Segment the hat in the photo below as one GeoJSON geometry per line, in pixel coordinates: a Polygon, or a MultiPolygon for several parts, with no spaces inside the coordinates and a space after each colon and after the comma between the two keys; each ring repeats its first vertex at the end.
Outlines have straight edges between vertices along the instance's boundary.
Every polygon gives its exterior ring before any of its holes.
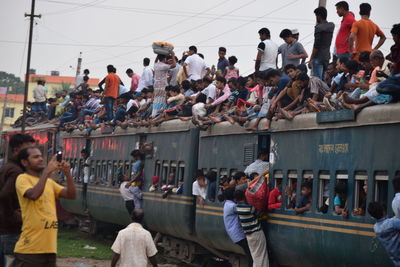
{"type": "Polygon", "coordinates": [[[291,30],[292,34],[292,35],[296,35],[300,33],[299,32],[298,29],[293,29],[291,30]]]}
{"type": "Polygon", "coordinates": [[[153,184],[156,183],[160,182],[159,181],[159,176],[153,176],[152,179],[153,184]]]}

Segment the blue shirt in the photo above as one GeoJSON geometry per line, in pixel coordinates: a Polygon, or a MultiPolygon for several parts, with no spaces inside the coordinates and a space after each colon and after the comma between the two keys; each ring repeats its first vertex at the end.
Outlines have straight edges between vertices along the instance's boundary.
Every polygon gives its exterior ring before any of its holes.
{"type": "Polygon", "coordinates": [[[219,70],[223,72],[225,69],[225,68],[229,66],[229,62],[225,57],[221,59],[221,58],[218,59],[217,68],[217,70],[219,70]]]}
{"type": "Polygon", "coordinates": [[[269,98],[272,98],[274,96],[278,96],[281,91],[285,88],[290,81],[291,80],[285,73],[279,80],[276,86],[277,86],[277,90],[273,91],[271,90],[269,94],[268,93],[269,98]]]}
{"type": "Polygon", "coordinates": [[[342,206],[342,202],[340,197],[336,195],[334,199],[334,206],[338,206],[341,207],[342,206]]]}
{"type": "Polygon", "coordinates": [[[394,262],[395,266],[400,266],[400,219],[396,218],[383,218],[379,220],[374,226],[374,230],[378,238],[386,250],[389,255],[390,259],[394,262]]]}
{"type": "Polygon", "coordinates": [[[230,200],[226,200],[224,206],[223,212],[224,218],[224,223],[226,231],[229,236],[234,243],[236,243],[246,238],[243,230],[241,226],[239,218],[237,214],[235,214],[236,206],[234,202],[230,200]]]}
{"type": "Polygon", "coordinates": [[[307,204],[311,203],[309,199],[307,198],[309,197],[304,197],[306,196],[301,195],[296,204],[296,208],[302,208],[306,206],[307,204]]]}
{"type": "Polygon", "coordinates": [[[392,208],[394,213],[397,218],[400,218],[400,193],[396,193],[394,198],[392,202],[392,208]]]}

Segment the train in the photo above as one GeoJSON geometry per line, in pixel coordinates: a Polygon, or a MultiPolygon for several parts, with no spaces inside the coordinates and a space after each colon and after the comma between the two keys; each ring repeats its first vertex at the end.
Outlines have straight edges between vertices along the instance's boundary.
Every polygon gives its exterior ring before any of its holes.
{"type": "MultiPolygon", "coordinates": [[[[87,136],[78,131],[55,135],[49,130],[47,138],[54,148],[57,143],[63,150],[64,158],[76,166],[84,164],[79,151],[84,148],[89,149],[91,158],[90,174],[93,182],[89,184],[85,200],[80,192],[76,200],[60,200],[64,209],[78,216],[89,218],[94,233],[97,221],[124,226],[131,222],[119,191],[119,182],[116,175],[118,168],[122,168],[129,174],[133,159],[129,156],[132,150],[146,148],[144,168],[144,223],[149,230],[157,235],[166,255],[191,264],[210,255],[234,266],[246,266],[247,262],[240,247],[232,242],[226,233],[223,221],[223,203],[207,199],[204,206],[200,206],[191,192],[196,170],[215,171],[218,177],[225,175],[231,176],[238,171],[242,171],[255,160],[258,152],[265,149],[269,152],[270,184],[281,184],[283,189],[291,185],[300,196],[300,184],[305,180],[312,181],[312,210],[298,216],[289,204],[290,198],[282,193],[282,208],[269,211],[262,223],[271,257],[277,266],[375,266],[384,267],[393,265],[386,252],[375,236],[373,229],[374,220],[366,212],[356,214],[352,210],[359,210],[363,202],[380,201],[390,207],[394,192],[390,181],[400,173],[399,134],[400,130],[400,104],[388,104],[365,108],[357,114],[350,110],[343,110],[299,115],[291,121],[281,120],[274,122],[270,131],[247,131],[239,125],[222,122],[201,131],[190,122],[177,120],[167,121],[156,127],[145,127],[122,129],[118,128],[111,132],[98,129],[87,136]],[[327,198],[333,199],[335,195],[334,185],[344,181],[347,185],[347,207],[350,215],[345,219],[335,213],[331,204],[323,213],[320,208],[327,198]],[[162,191],[149,192],[153,176],[160,176],[160,186],[165,183],[169,173],[175,173],[175,185],[183,184],[183,194],[170,194],[165,198],[162,191]],[[366,194],[362,194],[364,186],[368,188],[366,194]]],[[[77,191],[82,192],[82,184],[76,182],[77,191]]],[[[3,138],[7,139],[14,131],[5,132],[3,138]]],[[[388,216],[394,216],[389,207],[388,216]]],[[[38,127],[30,132],[39,131],[38,127]]]]}

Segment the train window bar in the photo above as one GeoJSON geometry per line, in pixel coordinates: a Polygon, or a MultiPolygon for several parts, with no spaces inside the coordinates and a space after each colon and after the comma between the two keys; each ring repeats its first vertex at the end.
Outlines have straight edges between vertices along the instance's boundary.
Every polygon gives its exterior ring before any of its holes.
{"type": "Polygon", "coordinates": [[[155,163],[154,176],[160,176],[161,165],[161,161],[159,160],[158,159],[155,163]]]}
{"type": "Polygon", "coordinates": [[[167,184],[168,171],[169,163],[168,161],[163,161],[162,168],[162,176],[160,180],[161,181],[161,185],[166,184],[167,184]]]}
{"type": "Polygon", "coordinates": [[[107,177],[107,179],[108,183],[113,184],[113,166],[112,161],[108,161],[107,177]]]}
{"type": "Polygon", "coordinates": [[[102,171],[101,180],[101,184],[107,184],[107,163],[108,162],[104,161],[102,163],[102,171]]]}
{"type": "Polygon", "coordinates": [[[171,161],[170,165],[170,169],[169,173],[173,173],[175,174],[175,178],[174,185],[177,186],[178,182],[177,164],[177,162],[175,161],[171,161]]]}
{"type": "Polygon", "coordinates": [[[185,169],[185,162],[179,162],[179,182],[183,182],[184,181],[185,169]]]}
{"type": "Polygon", "coordinates": [[[354,206],[354,210],[353,214],[356,216],[365,216],[366,206],[367,192],[366,192],[368,180],[368,176],[366,171],[356,171],[355,173],[355,177],[354,206]]]}
{"type": "MultiPolygon", "coordinates": [[[[289,170],[288,173],[288,179],[287,194],[286,205],[288,209],[293,209],[295,204],[294,202],[296,193],[297,185],[297,181],[298,175],[296,170],[289,170]]],[[[275,178],[275,186],[277,186],[277,183],[275,178]]]]}
{"type": "Polygon", "coordinates": [[[330,175],[329,171],[320,171],[319,174],[319,179],[318,198],[318,208],[319,212],[326,213],[327,213],[329,204],[329,189],[330,175]]]}
{"type": "Polygon", "coordinates": [[[221,168],[220,171],[220,176],[226,176],[224,175],[228,176],[228,172],[226,168],[221,168]]]}
{"type": "Polygon", "coordinates": [[[374,174],[374,200],[381,203],[387,203],[388,195],[388,172],[386,171],[376,171],[374,174]]]}

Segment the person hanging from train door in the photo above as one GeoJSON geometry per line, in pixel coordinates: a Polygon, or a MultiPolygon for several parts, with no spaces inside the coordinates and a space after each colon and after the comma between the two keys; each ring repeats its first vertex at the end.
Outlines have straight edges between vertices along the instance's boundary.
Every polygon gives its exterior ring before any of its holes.
{"type": "Polygon", "coordinates": [[[235,213],[237,205],[234,200],[235,187],[228,187],[224,192],[224,198],[225,200],[223,210],[223,216],[225,228],[227,233],[233,242],[238,245],[242,248],[246,256],[248,263],[248,267],[253,266],[253,261],[246,236],[241,225],[238,215],[235,213]]]}
{"type": "Polygon", "coordinates": [[[378,221],[374,225],[374,231],[376,235],[389,255],[389,257],[393,262],[396,267],[400,266],[400,218],[388,218],[386,212],[386,207],[378,202],[371,202],[368,206],[368,213],[378,221]]]}
{"type": "Polygon", "coordinates": [[[82,149],[81,151],[81,155],[84,162],[83,163],[83,182],[82,180],[83,186],[83,191],[82,189],[83,196],[83,200],[84,210],[87,210],[87,189],[89,181],[90,173],[90,157],[89,153],[86,149],[82,149]]]}
{"type": "Polygon", "coordinates": [[[19,174],[23,173],[23,171],[18,163],[17,158],[18,153],[23,149],[34,145],[35,141],[32,136],[24,134],[15,134],[10,138],[9,145],[12,155],[12,156],[4,166],[0,170],[0,266],[11,266],[15,260],[13,251],[17,240],[21,231],[22,221],[20,208],[18,204],[18,200],[15,186],[15,182],[19,174]]]}
{"type": "MultiPolygon", "coordinates": [[[[144,155],[138,150],[136,149],[132,151],[130,155],[133,157],[134,161],[133,165],[132,163],[131,180],[132,182],[138,179],[142,179],[143,178],[144,164],[144,155]]],[[[130,185],[129,183],[129,185],[128,188],[130,185]]]]}
{"type": "Polygon", "coordinates": [[[18,198],[21,207],[22,221],[22,232],[14,250],[17,266],[22,267],[30,267],[43,266],[52,267],[56,265],[58,221],[56,213],[56,198],[76,199],[76,191],[69,164],[61,159],[57,160],[57,156],[55,154],[47,166],[40,150],[36,147],[29,147],[20,151],[18,155],[19,162],[26,171],[18,176],[15,184],[18,198]],[[65,175],[67,179],[67,187],[65,188],[47,177],[57,171],[62,171],[65,175]]]}
{"type": "Polygon", "coordinates": [[[267,246],[265,235],[255,214],[256,211],[254,207],[246,202],[245,192],[242,190],[235,190],[234,195],[234,199],[236,203],[236,208],[235,212],[239,217],[241,225],[246,237],[253,261],[253,267],[268,267],[269,265],[267,246]]]}
{"type": "Polygon", "coordinates": [[[395,192],[395,196],[392,202],[392,207],[394,214],[397,218],[400,218],[400,175],[398,175],[392,180],[392,184],[395,192]]]}

